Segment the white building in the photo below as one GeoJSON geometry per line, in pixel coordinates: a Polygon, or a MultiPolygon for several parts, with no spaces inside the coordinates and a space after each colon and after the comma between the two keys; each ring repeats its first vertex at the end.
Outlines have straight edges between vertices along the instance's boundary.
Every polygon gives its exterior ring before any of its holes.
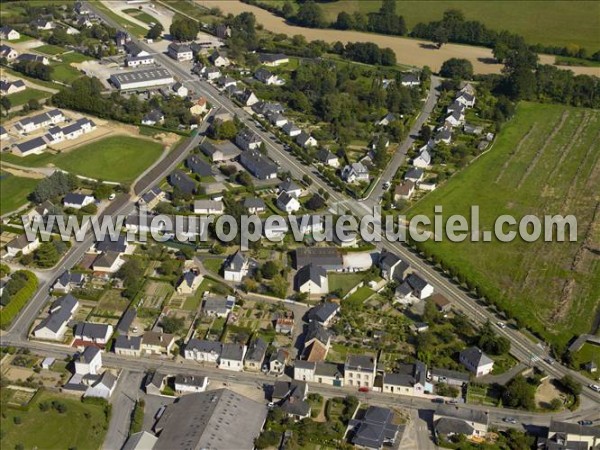
{"type": "Polygon", "coordinates": [[[92,346],[87,346],[84,350],[79,357],[75,362],[75,374],[88,375],[88,374],[95,375],[99,375],[102,364],[101,351],[99,348],[92,346]]]}
{"type": "Polygon", "coordinates": [[[185,375],[176,375],[174,382],[175,391],[179,394],[183,394],[199,392],[204,392],[208,385],[208,378],[203,376],[185,375]]]}
{"type": "Polygon", "coordinates": [[[459,353],[459,361],[471,372],[477,377],[483,376],[488,374],[493,370],[494,361],[490,358],[477,347],[470,347],[459,353]]]}
{"type": "Polygon", "coordinates": [[[221,369],[235,371],[243,371],[243,363],[247,348],[245,345],[234,343],[227,343],[223,345],[218,367],[221,369]]]}
{"type": "Polygon", "coordinates": [[[135,90],[153,88],[165,85],[172,85],[175,81],[169,70],[162,68],[154,68],[152,69],[144,69],[135,71],[115,73],[110,76],[111,83],[119,90],[135,90]]]}

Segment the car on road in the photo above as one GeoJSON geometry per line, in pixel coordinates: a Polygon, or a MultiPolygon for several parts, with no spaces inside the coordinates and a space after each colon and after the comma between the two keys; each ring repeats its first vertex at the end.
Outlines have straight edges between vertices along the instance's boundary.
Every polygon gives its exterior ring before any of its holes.
{"type": "Polygon", "coordinates": [[[369,392],[369,388],[365,386],[363,387],[361,387],[357,390],[360,392],[369,392]]]}
{"type": "Polygon", "coordinates": [[[593,421],[589,420],[581,420],[577,422],[577,423],[582,426],[591,426],[593,423],[593,421]]]}
{"type": "Polygon", "coordinates": [[[432,402],[435,403],[442,404],[444,403],[444,399],[442,398],[436,398],[432,399],[432,402]]]}
{"type": "Polygon", "coordinates": [[[503,322],[499,321],[498,323],[497,321],[497,326],[502,329],[505,329],[506,328],[506,324],[503,322]]]}
{"type": "Polygon", "coordinates": [[[552,365],[556,362],[555,361],[554,359],[550,357],[546,357],[544,360],[547,364],[552,365]]]}
{"type": "Polygon", "coordinates": [[[511,417],[504,417],[503,420],[505,423],[516,424],[517,424],[517,420],[515,418],[511,417]]]}
{"type": "Polygon", "coordinates": [[[596,392],[600,392],[600,386],[595,384],[589,384],[588,387],[594,391],[596,392]]]}
{"type": "Polygon", "coordinates": [[[389,181],[386,181],[383,185],[383,190],[387,190],[386,191],[390,188],[391,185],[389,181]]]}
{"type": "Polygon", "coordinates": [[[115,193],[111,193],[108,198],[108,200],[112,201],[113,200],[115,199],[116,195],[115,193]]]}

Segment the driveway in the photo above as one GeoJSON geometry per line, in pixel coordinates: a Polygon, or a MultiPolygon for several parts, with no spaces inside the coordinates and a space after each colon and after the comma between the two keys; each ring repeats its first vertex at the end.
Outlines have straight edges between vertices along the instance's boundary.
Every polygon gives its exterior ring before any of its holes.
{"type": "Polygon", "coordinates": [[[132,372],[127,370],[123,370],[119,378],[118,384],[111,398],[112,410],[111,419],[106,437],[102,448],[105,450],[111,450],[120,449],[123,445],[128,437],[131,415],[137,399],[143,376],[143,372],[132,372]]]}

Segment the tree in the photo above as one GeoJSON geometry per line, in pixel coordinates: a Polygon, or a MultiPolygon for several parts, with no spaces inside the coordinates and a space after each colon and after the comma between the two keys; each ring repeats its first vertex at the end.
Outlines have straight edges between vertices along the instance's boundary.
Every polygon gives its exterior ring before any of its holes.
{"type": "Polygon", "coordinates": [[[178,317],[164,316],[161,321],[161,325],[164,332],[170,334],[176,334],[183,329],[184,324],[184,320],[182,317],[178,317]]]}
{"type": "Polygon", "coordinates": [[[211,138],[219,140],[229,140],[234,139],[238,132],[238,127],[234,121],[227,121],[223,122],[217,121],[212,123],[212,124],[208,131],[208,134],[211,138]]]}
{"type": "Polygon", "coordinates": [[[317,4],[312,1],[308,1],[300,6],[296,15],[293,20],[298,24],[305,27],[317,28],[321,28],[325,26],[325,22],[324,15],[322,8],[317,4]]]}
{"type": "Polygon", "coordinates": [[[325,206],[325,201],[321,195],[317,194],[313,194],[311,198],[306,202],[306,208],[313,211],[317,211],[321,209],[325,206]]]}
{"type": "Polygon", "coordinates": [[[352,15],[345,11],[343,11],[338,14],[336,22],[334,23],[334,27],[338,29],[343,30],[353,29],[354,27],[354,21],[352,15]]]}
{"type": "Polygon", "coordinates": [[[159,38],[162,34],[164,30],[164,28],[161,23],[157,22],[151,27],[146,36],[148,39],[152,39],[154,40],[159,38]]]}
{"type": "Polygon", "coordinates": [[[194,20],[184,17],[176,16],[176,19],[172,23],[170,27],[170,33],[174,40],[183,41],[191,41],[195,39],[199,31],[199,24],[194,20]]]}
{"type": "Polygon", "coordinates": [[[505,406],[530,410],[535,409],[535,387],[529,383],[523,376],[519,374],[515,377],[506,385],[502,398],[504,407],[505,406]]]}
{"type": "Polygon", "coordinates": [[[44,179],[38,183],[31,196],[32,200],[37,203],[41,203],[47,200],[56,198],[74,190],[78,185],[78,180],[74,175],[65,173],[60,171],[56,171],[51,176],[44,179]]]}
{"type": "Polygon", "coordinates": [[[432,135],[432,133],[431,129],[427,124],[423,124],[420,130],[419,135],[422,140],[427,143],[431,139],[432,135]]]}
{"type": "Polygon", "coordinates": [[[268,279],[272,279],[278,274],[280,270],[278,264],[275,262],[270,260],[265,262],[261,268],[261,273],[264,278],[268,279]]]}
{"type": "Polygon", "coordinates": [[[468,80],[472,79],[473,75],[473,68],[472,64],[469,60],[457,58],[451,58],[443,63],[440,71],[440,75],[444,77],[449,78],[461,80],[468,80]]]}
{"type": "Polygon", "coordinates": [[[6,96],[2,96],[0,99],[0,106],[8,113],[12,106],[10,99],[6,96]]]}
{"type": "Polygon", "coordinates": [[[272,280],[270,288],[272,293],[276,296],[280,298],[285,298],[288,288],[288,283],[286,279],[282,276],[278,274],[272,280]]]}
{"type": "Polygon", "coordinates": [[[433,40],[437,45],[439,50],[442,46],[442,45],[447,43],[449,39],[449,34],[445,27],[440,26],[435,32],[434,35],[433,40]]]}
{"type": "Polygon", "coordinates": [[[290,1],[285,1],[285,3],[283,4],[281,12],[282,12],[283,17],[288,18],[292,17],[293,13],[294,13],[294,9],[290,1]]]}

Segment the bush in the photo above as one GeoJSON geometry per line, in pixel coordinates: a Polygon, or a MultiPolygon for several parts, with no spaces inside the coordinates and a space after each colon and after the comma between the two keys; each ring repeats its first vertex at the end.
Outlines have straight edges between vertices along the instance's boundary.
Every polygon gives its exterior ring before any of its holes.
{"type": "Polygon", "coordinates": [[[10,325],[15,316],[19,313],[23,306],[27,303],[37,290],[38,284],[37,278],[33,272],[21,270],[16,272],[26,275],[27,281],[25,285],[16,293],[12,296],[9,304],[0,310],[0,328],[4,329],[9,325],[10,325]]]}

